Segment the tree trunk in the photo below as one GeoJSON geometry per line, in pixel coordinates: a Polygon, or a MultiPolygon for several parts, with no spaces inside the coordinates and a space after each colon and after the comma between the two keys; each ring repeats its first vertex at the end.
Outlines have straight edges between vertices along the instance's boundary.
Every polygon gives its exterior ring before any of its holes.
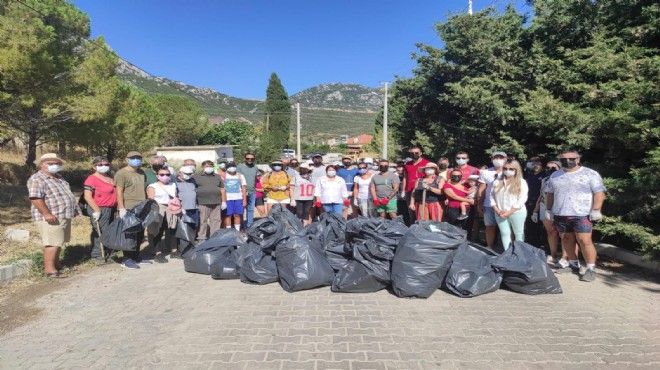
{"type": "Polygon", "coordinates": [[[26,160],[25,164],[29,167],[35,168],[34,162],[36,159],[37,135],[36,130],[30,130],[27,135],[25,143],[26,156],[26,160]]]}
{"type": "Polygon", "coordinates": [[[59,147],[59,153],[60,157],[64,159],[66,156],[67,151],[66,144],[64,141],[59,141],[58,145],[59,147]]]}
{"type": "Polygon", "coordinates": [[[108,160],[111,163],[113,161],[115,154],[115,148],[111,145],[110,144],[107,148],[106,156],[108,160]]]}

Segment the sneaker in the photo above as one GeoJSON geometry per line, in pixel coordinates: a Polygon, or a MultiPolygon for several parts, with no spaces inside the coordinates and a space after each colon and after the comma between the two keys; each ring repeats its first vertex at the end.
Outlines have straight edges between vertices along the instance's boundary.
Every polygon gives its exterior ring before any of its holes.
{"type": "Polygon", "coordinates": [[[138,264],[134,261],[131,259],[127,259],[122,262],[121,266],[128,269],[138,269],[140,268],[138,264]]]}
{"type": "Polygon", "coordinates": [[[153,261],[148,259],[140,259],[140,260],[136,262],[140,265],[149,265],[153,264],[153,261]]]}
{"type": "Polygon", "coordinates": [[[579,267],[567,266],[568,267],[564,267],[556,269],[555,272],[557,274],[566,274],[571,273],[577,275],[581,274],[580,273],[580,269],[579,267]]]}
{"type": "Polygon", "coordinates": [[[546,259],[547,264],[552,265],[556,264],[557,261],[555,260],[553,256],[549,255],[548,255],[546,259]]]}
{"type": "Polygon", "coordinates": [[[568,267],[569,265],[568,261],[562,259],[558,259],[551,267],[554,269],[562,269],[568,267]]]}
{"type": "Polygon", "coordinates": [[[177,252],[173,252],[169,255],[170,259],[182,259],[182,256],[180,252],[176,251],[177,252]]]}
{"type": "Polygon", "coordinates": [[[594,281],[596,277],[596,274],[594,269],[587,269],[583,275],[580,278],[581,281],[590,282],[594,281]]]}
{"type": "Polygon", "coordinates": [[[468,218],[468,215],[466,214],[462,214],[458,216],[457,219],[458,220],[463,220],[468,218]]]}
{"type": "Polygon", "coordinates": [[[155,256],[154,261],[158,263],[166,263],[170,262],[161,254],[159,254],[155,256]]]}

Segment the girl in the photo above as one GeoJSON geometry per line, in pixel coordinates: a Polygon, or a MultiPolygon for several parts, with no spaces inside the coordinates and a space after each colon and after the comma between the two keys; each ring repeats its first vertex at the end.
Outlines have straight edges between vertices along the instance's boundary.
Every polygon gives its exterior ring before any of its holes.
{"type": "Polygon", "coordinates": [[[514,160],[503,166],[502,176],[494,181],[493,186],[493,190],[490,197],[491,203],[500,232],[502,243],[505,250],[511,245],[511,229],[513,229],[515,240],[524,241],[524,225],[527,213],[525,205],[528,193],[528,186],[522,175],[522,169],[518,161],[514,160]]]}

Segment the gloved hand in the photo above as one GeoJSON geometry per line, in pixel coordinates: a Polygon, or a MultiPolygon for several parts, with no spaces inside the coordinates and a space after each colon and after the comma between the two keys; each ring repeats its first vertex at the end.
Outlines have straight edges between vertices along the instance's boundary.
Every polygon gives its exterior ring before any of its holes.
{"type": "Polygon", "coordinates": [[[537,223],[538,221],[539,214],[536,212],[532,214],[531,217],[532,222],[537,223]]]}
{"type": "Polygon", "coordinates": [[[227,204],[226,202],[222,202],[221,205],[221,210],[226,210],[227,208],[227,204]]]}
{"type": "Polygon", "coordinates": [[[344,200],[344,205],[345,207],[349,207],[350,205],[350,201],[347,199],[344,200]]]}
{"type": "Polygon", "coordinates": [[[381,205],[381,201],[378,199],[374,199],[373,202],[377,207],[381,205]]]}
{"type": "Polygon", "coordinates": [[[354,198],[353,203],[353,204],[355,207],[359,207],[359,202],[357,198],[354,198]]]}
{"type": "Polygon", "coordinates": [[[101,216],[101,212],[93,212],[92,215],[92,219],[94,222],[98,222],[101,216]]]}
{"type": "Polygon", "coordinates": [[[388,198],[384,198],[380,200],[381,204],[381,205],[385,206],[386,205],[389,203],[390,199],[388,198]]]}
{"type": "Polygon", "coordinates": [[[545,218],[548,220],[552,221],[554,220],[554,216],[551,210],[546,210],[545,214],[545,218]]]}
{"type": "Polygon", "coordinates": [[[315,202],[315,207],[320,208],[322,206],[321,202],[317,202],[319,201],[315,202]]]}
{"type": "Polygon", "coordinates": [[[592,210],[590,213],[589,218],[592,222],[601,220],[602,218],[602,213],[598,210],[592,210]]]}
{"type": "Polygon", "coordinates": [[[282,186],[278,188],[280,189],[278,190],[285,191],[288,189],[288,186],[282,186]]]}
{"type": "Polygon", "coordinates": [[[422,184],[424,190],[428,190],[430,188],[430,184],[429,184],[425,182],[423,182],[423,186],[422,184]]]}
{"type": "Polygon", "coordinates": [[[290,202],[290,206],[292,207],[296,207],[296,201],[293,199],[291,199],[290,202]]]}
{"type": "Polygon", "coordinates": [[[406,192],[404,191],[402,191],[401,196],[403,198],[405,198],[406,194],[406,192]]]}
{"type": "Polygon", "coordinates": [[[118,208],[119,218],[122,218],[127,214],[127,210],[124,208],[120,208],[119,210],[118,208]]]}

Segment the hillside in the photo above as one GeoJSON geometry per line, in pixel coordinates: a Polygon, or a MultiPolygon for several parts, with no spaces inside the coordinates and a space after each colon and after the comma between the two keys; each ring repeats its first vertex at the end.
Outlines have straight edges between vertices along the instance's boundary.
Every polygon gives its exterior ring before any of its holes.
{"type": "MultiPolygon", "coordinates": [[[[379,89],[375,89],[356,84],[333,83],[309,88],[290,96],[291,102],[300,102],[302,135],[305,140],[320,141],[338,137],[343,134],[354,135],[373,132],[374,119],[382,104],[382,94],[379,89]]],[[[218,92],[210,88],[202,88],[161,77],[153,77],[143,71],[120,60],[116,74],[124,81],[149,94],[172,94],[186,96],[194,100],[209,116],[225,118],[246,120],[255,124],[263,120],[263,101],[237,98],[218,92]]],[[[292,129],[295,129],[295,109],[292,115],[292,129]]]]}

